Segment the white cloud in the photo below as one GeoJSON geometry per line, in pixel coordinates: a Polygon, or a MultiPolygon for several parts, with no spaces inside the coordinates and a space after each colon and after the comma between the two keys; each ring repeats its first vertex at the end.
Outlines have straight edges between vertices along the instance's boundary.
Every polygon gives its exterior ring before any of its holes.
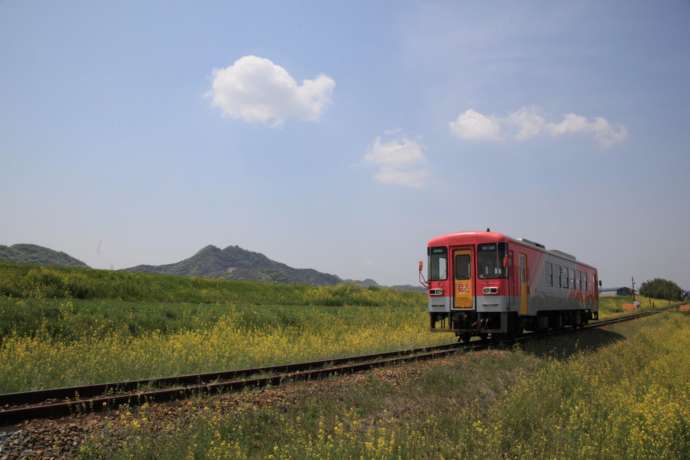
{"type": "Polygon", "coordinates": [[[312,121],[318,120],[326,106],[330,103],[335,81],[328,76],[321,74],[312,80],[306,79],[300,84],[282,67],[267,59],[251,55],[242,57],[226,68],[214,70],[210,95],[213,106],[218,107],[225,116],[250,122],[277,124],[289,119],[312,121]]]}
{"type": "Polygon", "coordinates": [[[378,136],[371,145],[363,158],[378,167],[374,177],[378,182],[385,184],[406,186],[416,188],[420,188],[424,186],[429,175],[426,163],[425,147],[421,144],[406,137],[401,137],[387,141],[383,141],[378,136]]]}
{"type": "Polygon", "coordinates": [[[485,140],[496,141],[501,140],[501,126],[499,121],[494,117],[484,115],[472,109],[468,109],[463,113],[458,115],[457,119],[449,123],[451,131],[457,136],[464,139],[475,140],[485,140]]]}
{"type": "Polygon", "coordinates": [[[541,135],[549,135],[555,138],[567,135],[590,135],[601,147],[607,147],[625,141],[628,135],[627,130],[623,125],[613,126],[609,121],[602,117],[589,118],[572,113],[565,114],[560,122],[548,122],[537,107],[523,107],[503,117],[488,116],[470,109],[459,115],[457,119],[450,123],[451,131],[459,137],[464,139],[494,141],[506,138],[518,141],[526,141],[541,135]]]}
{"type": "Polygon", "coordinates": [[[622,142],[627,139],[627,130],[622,124],[615,127],[610,124],[605,118],[599,117],[589,120],[585,117],[571,113],[567,113],[561,122],[548,124],[548,129],[553,136],[584,133],[593,135],[596,141],[601,145],[607,147],[622,142]]]}
{"type": "Polygon", "coordinates": [[[539,135],[543,130],[546,124],[545,119],[537,113],[537,109],[532,107],[524,107],[508,115],[508,122],[514,126],[517,130],[514,138],[519,141],[524,141],[539,135]]]}

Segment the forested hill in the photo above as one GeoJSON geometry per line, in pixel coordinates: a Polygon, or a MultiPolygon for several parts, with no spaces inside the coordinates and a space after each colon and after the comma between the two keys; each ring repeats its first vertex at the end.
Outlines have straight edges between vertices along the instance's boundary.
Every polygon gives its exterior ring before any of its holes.
{"type": "Polygon", "coordinates": [[[125,269],[125,271],[221,278],[225,279],[267,281],[286,283],[296,283],[318,285],[332,285],[343,281],[338,276],[311,269],[294,268],[282,263],[274,261],[263,254],[246,250],[238,246],[228,246],[224,250],[210,244],[191,257],[175,263],[164,265],[141,265],[125,269]]]}
{"type": "Polygon", "coordinates": [[[26,263],[40,265],[75,267],[88,267],[85,263],[63,252],[56,251],[48,248],[32,244],[17,244],[10,246],[0,245],[0,261],[5,261],[19,263],[26,263]]]}

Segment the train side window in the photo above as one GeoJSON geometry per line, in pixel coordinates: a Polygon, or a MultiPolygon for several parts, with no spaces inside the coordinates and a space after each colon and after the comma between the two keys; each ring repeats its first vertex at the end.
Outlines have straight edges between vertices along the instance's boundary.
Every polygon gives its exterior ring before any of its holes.
{"type": "Polygon", "coordinates": [[[567,286],[567,271],[565,267],[561,267],[561,272],[562,276],[561,285],[562,288],[566,288],[567,286]]]}
{"type": "Polygon", "coordinates": [[[576,270],[574,272],[574,281],[573,288],[576,290],[580,289],[579,288],[580,272],[576,270]]]}
{"type": "Polygon", "coordinates": [[[562,272],[563,274],[562,268],[560,265],[556,265],[556,270],[558,273],[558,286],[559,288],[562,287],[562,272]]]}
{"type": "Polygon", "coordinates": [[[588,290],[588,281],[589,275],[587,272],[585,277],[584,284],[584,289],[586,293],[588,290]]]}
{"type": "Polygon", "coordinates": [[[554,283],[553,274],[553,264],[548,262],[547,261],[545,270],[546,276],[545,274],[547,286],[553,287],[554,283]]]}
{"type": "Polygon", "coordinates": [[[569,284],[570,278],[570,270],[568,267],[564,267],[563,270],[563,275],[565,283],[563,285],[564,288],[569,289],[567,288],[571,285],[569,284]]]}

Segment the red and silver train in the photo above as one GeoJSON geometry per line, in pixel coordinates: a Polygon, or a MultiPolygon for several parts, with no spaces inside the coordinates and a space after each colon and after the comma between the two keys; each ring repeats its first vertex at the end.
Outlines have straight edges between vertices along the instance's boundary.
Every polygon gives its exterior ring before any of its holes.
{"type": "Polygon", "coordinates": [[[573,256],[557,250],[548,250],[541,244],[524,239],[519,240],[488,230],[484,232],[464,232],[448,234],[431,239],[427,244],[428,262],[427,287],[431,330],[454,332],[462,341],[469,341],[472,336],[503,338],[513,337],[527,330],[535,331],[566,326],[580,327],[592,319],[598,319],[598,276],[596,268],[579,261],[573,256]]]}

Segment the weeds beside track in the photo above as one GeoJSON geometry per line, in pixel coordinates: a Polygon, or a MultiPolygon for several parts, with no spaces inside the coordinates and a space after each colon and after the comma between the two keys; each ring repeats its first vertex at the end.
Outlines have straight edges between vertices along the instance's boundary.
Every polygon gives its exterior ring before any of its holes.
{"type": "MultiPolygon", "coordinates": [[[[475,351],[493,347],[512,346],[513,343],[498,343],[488,339],[464,344],[451,344],[380,353],[275,366],[144,380],[52,389],[0,395],[0,426],[12,424],[31,419],[59,417],[81,412],[94,412],[115,408],[124,404],[133,406],[148,402],[170,401],[201,394],[212,394],[221,392],[280,385],[292,381],[321,379],[340,374],[360,372],[374,368],[446,356],[459,351],[475,351]]],[[[560,334],[571,333],[584,329],[597,328],[656,314],[676,306],[655,310],[649,310],[593,322],[581,329],[568,328],[552,331],[525,334],[515,339],[517,343],[560,334]]]]}

